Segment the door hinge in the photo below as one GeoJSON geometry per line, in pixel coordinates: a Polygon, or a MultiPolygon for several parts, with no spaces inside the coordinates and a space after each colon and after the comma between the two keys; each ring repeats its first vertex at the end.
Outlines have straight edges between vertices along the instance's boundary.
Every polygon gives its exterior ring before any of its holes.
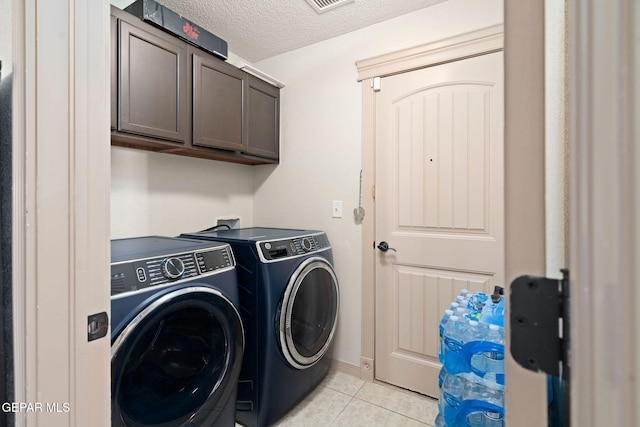
{"type": "Polygon", "coordinates": [[[510,294],[510,345],[511,353],[516,362],[526,369],[536,372],[543,372],[552,377],[550,383],[554,385],[559,384],[555,397],[559,403],[564,420],[562,425],[569,425],[570,413],[570,315],[569,270],[562,269],[563,279],[550,279],[545,277],[527,276],[518,277],[511,283],[510,294]]]}
{"type": "Polygon", "coordinates": [[[371,87],[374,91],[375,92],[379,92],[381,89],[381,78],[379,77],[374,77],[371,82],[371,87]]]}
{"type": "Polygon", "coordinates": [[[511,285],[510,306],[511,342],[511,352],[516,361],[525,368],[536,372],[541,371],[553,376],[560,376],[561,364],[567,362],[569,336],[568,313],[569,298],[568,289],[568,270],[563,270],[563,280],[551,279],[544,277],[522,276],[514,280],[511,285]]]}
{"type": "Polygon", "coordinates": [[[375,199],[376,197],[376,186],[374,185],[372,185],[372,198],[375,199]]]}

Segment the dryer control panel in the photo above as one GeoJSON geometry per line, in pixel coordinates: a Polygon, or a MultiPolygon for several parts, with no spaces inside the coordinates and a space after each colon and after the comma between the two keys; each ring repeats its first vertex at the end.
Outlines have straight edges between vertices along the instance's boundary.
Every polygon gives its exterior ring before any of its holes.
{"type": "Polygon", "coordinates": [[[271,262],[293,257],[306,255],[323,250],[329,249],[330,245],[325,233],[309,235],[279,240],[257,242],[260,257],[263,262],[271,262]]]}
{"type": "Polygon", "coordinates": [[[135,291],[146,288],[171,284],[198,276],[206,276],[224,271],[235,267],[235,261],[230,246],[225,246],[208,249],[126,261],[111,264],[111,295],[135,291]]]}

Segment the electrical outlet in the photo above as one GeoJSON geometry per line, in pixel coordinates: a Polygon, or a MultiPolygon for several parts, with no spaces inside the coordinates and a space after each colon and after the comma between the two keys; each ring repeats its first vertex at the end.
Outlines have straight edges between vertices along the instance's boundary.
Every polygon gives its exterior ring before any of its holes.
{"type": "Polygon", "coordinates": [[[332,217],[335,218],[340,218],[343,216],[343,212],[342,201],[340,200],[334,200],[332,203],[332,217]]]}

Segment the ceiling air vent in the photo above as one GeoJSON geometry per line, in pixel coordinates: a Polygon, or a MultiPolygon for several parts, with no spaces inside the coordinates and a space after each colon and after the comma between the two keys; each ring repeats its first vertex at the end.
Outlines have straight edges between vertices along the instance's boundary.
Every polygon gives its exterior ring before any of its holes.
{"type": "Polygon", "coordinates": [[[354,2],[356,0],[306,0],[313,8],[317,13],[322,13],[339,6],[354,2]]]}

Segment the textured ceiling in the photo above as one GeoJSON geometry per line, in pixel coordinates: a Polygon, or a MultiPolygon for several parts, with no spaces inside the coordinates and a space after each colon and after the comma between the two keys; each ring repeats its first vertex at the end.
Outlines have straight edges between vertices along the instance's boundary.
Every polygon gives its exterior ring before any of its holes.
{"type": "Polygon", "coordinates": [[[230,52],[254,63],[272,56],[324,40],[441,2],[446,0],[357,0],[319,14],[304,0],[159,0],[159,2],[228,42],[230,52]]]}

